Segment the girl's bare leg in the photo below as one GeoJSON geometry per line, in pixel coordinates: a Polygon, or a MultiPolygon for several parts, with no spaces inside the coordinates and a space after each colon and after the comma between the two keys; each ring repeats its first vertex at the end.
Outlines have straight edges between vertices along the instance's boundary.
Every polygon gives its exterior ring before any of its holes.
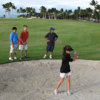
{"type": "Polygon", "coordinates": [[[63,82],[64,80],[64,78],[61,78],[57,85],[56,90],[58,90],[58,89],[63,82]]]}
{"type": "Polygon", "coordinates": [[[67,76],[67,82],[68,92],[70,92],[70,76],[67,76]]]}

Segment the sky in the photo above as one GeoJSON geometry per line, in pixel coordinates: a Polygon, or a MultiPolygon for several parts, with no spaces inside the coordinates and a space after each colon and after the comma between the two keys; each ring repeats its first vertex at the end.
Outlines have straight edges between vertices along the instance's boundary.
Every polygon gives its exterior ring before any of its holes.
{"type": "MultiPolygon", "coordinates": [[[[0,0],[0,16],[1,16],[5,14],[5,10],[2,8],[2,4],[4,4],[8,2],[10,2],[14,3],[17,8],[21,7],[25,8],[26,7],[31,7],[36,8],[36,11],[39,12],[40,7],[43,6],[47,7],[48,8],[52,8],[53,7],[59,9],[63,8],[66,9],[70,9],[74,10],[75,9],[79,6],[83,9],[87,7],[90,7],[90,4],[91,0],[0,0]]],[[[15,11],[12,13],[10,13],[14,15],[12,16],[16,15],[16,13],[15,11]]],[[[99,4],[100,4],[100,0],[97,0],[99,4]]]]}

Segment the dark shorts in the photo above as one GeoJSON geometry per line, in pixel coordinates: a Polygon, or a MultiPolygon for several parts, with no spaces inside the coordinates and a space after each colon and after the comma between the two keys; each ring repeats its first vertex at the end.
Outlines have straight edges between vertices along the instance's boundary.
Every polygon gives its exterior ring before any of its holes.
{"type": "Polygon", "coordinates": [[[54,44],[52,45],[47,45],[46,51],[49,52],[53,52],[55,45],[54,44]]]}

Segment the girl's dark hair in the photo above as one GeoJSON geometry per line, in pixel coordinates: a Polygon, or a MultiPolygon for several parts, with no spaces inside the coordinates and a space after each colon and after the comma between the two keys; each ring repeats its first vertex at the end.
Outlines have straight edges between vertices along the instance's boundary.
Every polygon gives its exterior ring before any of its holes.
{"type": "Polygon", "coordinates": [[[69,45],[65,45],[63,49],[63,55],[62,53],[63,57],[61,58],[65,59],[66,55],[66,51],[73,51],[73,48],[69,45]]]}
{"type": "Polygon", "coordinates": [[[66,51],[66,47],[67,46],[63,47],[62,58],[63,59],[65,59],[66,51]]]}

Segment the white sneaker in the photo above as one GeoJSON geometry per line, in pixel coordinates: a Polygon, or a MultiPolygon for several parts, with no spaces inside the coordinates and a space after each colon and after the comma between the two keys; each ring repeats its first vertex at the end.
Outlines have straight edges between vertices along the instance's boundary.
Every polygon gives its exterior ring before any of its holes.
{"type": "Polygon", "coordinates": [[[52,59],[52,55],[48,56],[51,58],[49,59],[52,59]]]}
{"type": "Polygon", "coordinates": [[[17,60],[17,57],[14,57],[14,60],[17,60]]]}
{"type": "Polygon", "coordinates": [[[42,58],[46,59],[47,55],[43,55],[45,56],[42,58]]]}
{"type": "Polygon", "coordinates": [[[58,92],[55,88],[54,93],[56,96],[58,93],[58,92]]]}
{"type": "Polygon", "coordinates": [[[9,59],[10,61],[14,61],[13,60],[10,56],[9,59]]]}
{"type": "Polygon", "coordinates": [[[67,95],[70,96],[71,96],[72,93],[71,92],[67,92],[67,95]]]}

